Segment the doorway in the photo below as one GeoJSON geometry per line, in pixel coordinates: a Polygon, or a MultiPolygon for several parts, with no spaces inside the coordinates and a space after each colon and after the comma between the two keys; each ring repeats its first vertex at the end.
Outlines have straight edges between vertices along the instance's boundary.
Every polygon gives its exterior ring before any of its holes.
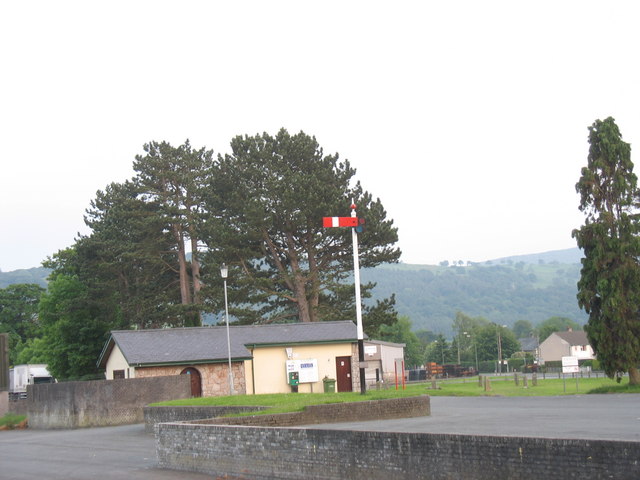
{"type": "Polygon", "coordinates": [[[198,370],[192,367],[182,369],[181,375],[190,375],[191,393],[192,397],[201,397],[202,393],[201,376],[198,370]]]}
{"type": "Polygon", "coordinates": [[[351,356],[344,356],[342,357],[336,357],[336,366],[337,388],[338,392],[352,392],[351,364],[351,356]]]}

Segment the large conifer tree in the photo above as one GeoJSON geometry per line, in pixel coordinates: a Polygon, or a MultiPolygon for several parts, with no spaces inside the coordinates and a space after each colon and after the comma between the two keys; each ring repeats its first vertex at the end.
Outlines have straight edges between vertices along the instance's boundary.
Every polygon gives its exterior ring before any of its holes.
{"type": "MultiPolygon", "coordinates": [[[[208,210],[217,214],[219,223],[215,231],[217,241],[207,241],[209,245],[218,245],[210,251],[218,262],[226,261],[235,265],[234,287],[245,287],[241,298],[249,308],[235,310],[238,316],[248,322],[297,320],[303,322],[353,317],[353,286],[347,286],[354,269],[350,228],[322,229],[323,216],[349,216],[351,199],[356,202],[358,215],[366,219],[366,230],[359,236],[360,264],[364,268],[398,260],[401,252],[395,246],[398,236],[392,220],[386,218],[386,213],[379,199],[375,200],[353,178],[356,172],[347,161],[340,161],[338,155],[325,155],[315,138],[301,132],[292,136],[283,128],[275,135],[238,136],[231,141],[232,153],[219,159],[208,210]]],[[[377,308],[394,307],[392,299],[386,303],[378,304],[377,308]]]]}
{"type": "Polygon", "coordinates": [[[612,117],[602,121],[597,119],[589,129],[589,140],[590,146],[587,166],[582,169],[582,176],[575,187],[581,198],[579,207],[586,217],[584,225],[572,233],[583,252],[581,278],[578,284],[578,303],[589,315],[586,332],[602,366],[607,374],[620,380],[622,373],[629,372],[630,384],[640,384],[640,377],[637,367],[640,363],[640,244],[638,236],[639,225],[637,211],[637,178],[633,171],[630,145],[622,140],[621,132],[612,117]]]}

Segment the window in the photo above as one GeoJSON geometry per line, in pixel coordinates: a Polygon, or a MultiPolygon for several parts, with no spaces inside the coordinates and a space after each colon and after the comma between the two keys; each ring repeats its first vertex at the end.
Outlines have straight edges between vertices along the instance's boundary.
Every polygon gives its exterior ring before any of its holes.
{"type": "Polygon", "coordinates": [[[125,377],[125,371],[123,370],[114,370],[113,373],[113,379],[124,379],[125,377]]]}

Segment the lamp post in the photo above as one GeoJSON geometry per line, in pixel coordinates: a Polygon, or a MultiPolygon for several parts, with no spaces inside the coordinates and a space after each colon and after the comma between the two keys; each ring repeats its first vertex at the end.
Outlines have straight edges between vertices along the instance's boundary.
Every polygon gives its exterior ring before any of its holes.
{"type": "Polygon", "coordinates": [[[498,357],[498,373],[501,374],[502,372],[502,351],[501,332],[501,328],[505,328],[507,326],[505,325],[496,325],[497,329],[497,335],[498,357]]]}
{"type": "Polygon", "coordinates": [[[467,338],[471,338],[474,346],[475,354],[475,360],[476,374],[478,371],[478,364],[477,345],[475,340],[475,336],[470,333],[466,332],[463,332],[464,334],[467,338]]]}
{"type": "Polygon", "coordinates": [[[228,275],[228,268],[224,262],[220,269],[221,277],[223,278],[224,288],[225,312],[226,327],[228,352],[229,388],[230,395],[234,395],[233,376],[232,372],[231,355],[230,339],[229,316],[228,311],[227,288],[227,284],[226,280],[228,275]]]}

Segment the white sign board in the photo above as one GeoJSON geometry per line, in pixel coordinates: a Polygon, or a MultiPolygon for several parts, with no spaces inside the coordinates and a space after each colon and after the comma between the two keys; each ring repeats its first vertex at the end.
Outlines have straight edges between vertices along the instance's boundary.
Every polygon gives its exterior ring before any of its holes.
{"type": "Polygon", "coordinates": [[[319,381],[319,377],[317,359],[308,359],[304,360],[288,360],[286,363],[287,376],[289,372],[298,372],[299,376],[299,383],[313,383],[319,381]]]}
{"type": "Polygon", "coordinates": [[[377,346],[375,345],[365,345],[364,347],[364,351],[365,355],[369,355],[371,356],[376,355],[377,351],[377,346]]]}
{"type": "Polygon", "coordinates": [[[579,368],[578,357],[572,356],[562,356],[562,363],[563,373],[579,373],[579,368]]]}

